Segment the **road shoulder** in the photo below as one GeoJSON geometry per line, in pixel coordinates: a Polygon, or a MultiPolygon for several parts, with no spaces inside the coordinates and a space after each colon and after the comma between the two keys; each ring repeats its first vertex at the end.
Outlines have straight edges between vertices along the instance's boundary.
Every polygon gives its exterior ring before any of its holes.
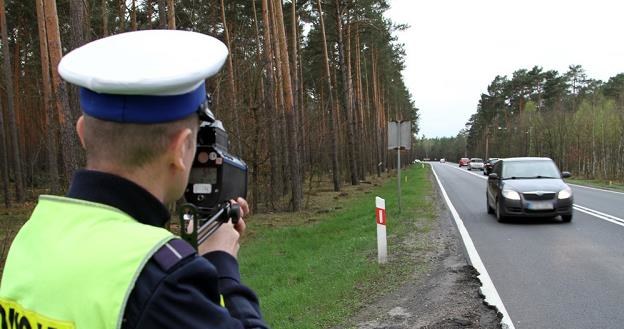
{"type": "Polygon", "coordinates": [[[500,316],[496,310],[485,305],[479,291],[481,284],[477,277],[478,272],[467,262],[461,238],[436,187],[435,201],[438,211],[437,223],[426,238],[430,247],[425,257],[414,255],[427,263],[427,271],[414,271],[411,280],[402,284],[395,290],[379,298],[362,310],[343,327],[362,329],[374,329],[391,328],[395,329],[428,328],[440,328],[444,329],[459,328],[500,328],[500,316]]]}

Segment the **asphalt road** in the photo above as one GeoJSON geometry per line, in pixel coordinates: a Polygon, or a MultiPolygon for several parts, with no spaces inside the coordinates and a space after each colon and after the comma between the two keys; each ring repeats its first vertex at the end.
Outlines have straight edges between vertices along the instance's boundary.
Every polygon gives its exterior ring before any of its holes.
{"type": "Polygon", "coordinates": [[[486,178],[480,171],[470,172],[452,163],[431,163],[449,199],[467,230],[511,321],[516,329],[553,329],[558,328],[577,329],[624,328],[624,194],[573,186],[575,209],[572,223],[564,223],[557,219],[512,220],[506,223],[498,223],[493,215],[487,215],[485,198],[486,178]]]}

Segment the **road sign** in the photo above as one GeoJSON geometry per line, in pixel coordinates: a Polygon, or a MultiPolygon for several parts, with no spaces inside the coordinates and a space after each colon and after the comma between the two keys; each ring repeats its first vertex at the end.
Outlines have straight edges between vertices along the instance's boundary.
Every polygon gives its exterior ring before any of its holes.
{"type": "Polygon", "coordinates": [[[389,121],[388,124],[388,149],[397,149],[397,172],[398,202],[398,206],[399,214],[401,211],[401,203],[400,199],[401,195],[401,185],[400,187],[401,171],[400,150],[405,149],[409,150],[411,147],[411,141],[412,137],[411,132],[411,121],[389,121]]]}
{"type": "Polygon", "coordinates": [[[411,142],[412,138],[411,129],[411,121],[389,121],[388,124],[388,149],[411,149],[411,142]]]}

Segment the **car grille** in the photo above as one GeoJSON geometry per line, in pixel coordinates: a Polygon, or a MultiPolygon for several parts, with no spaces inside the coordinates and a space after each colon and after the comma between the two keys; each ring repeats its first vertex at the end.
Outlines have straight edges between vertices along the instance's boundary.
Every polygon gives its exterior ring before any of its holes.
{"type": "Polygon", "coordinates": [[[556,193],[554,192],[526,192],[528,193],[523,193],[523,196],[525,200],[531,200],[529,201],[540,200],[552,200],[556,197],[556,193]]]}

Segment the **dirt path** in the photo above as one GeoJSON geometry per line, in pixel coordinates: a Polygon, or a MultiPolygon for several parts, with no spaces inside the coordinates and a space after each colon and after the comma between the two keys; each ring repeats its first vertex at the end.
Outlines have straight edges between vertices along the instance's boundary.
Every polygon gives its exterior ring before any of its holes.
{"type": "Polygon", "coordinates": [[[438,196],[436,200],[440,214],[436,226],[429,235],[431,250],[426,257],[430,270],[416,276],[411,282],[406,282],[393,292],[382,297],[356,315],[344,328],[371,329],[410,329],[441,328],[445,329],[466,328],[485,328],[489,329],[500,328],[500,319],[497,311],[485,305],[479,291],[480,285],[476,270],[467,263],[462,242],[448,211],[438,196]]]}

